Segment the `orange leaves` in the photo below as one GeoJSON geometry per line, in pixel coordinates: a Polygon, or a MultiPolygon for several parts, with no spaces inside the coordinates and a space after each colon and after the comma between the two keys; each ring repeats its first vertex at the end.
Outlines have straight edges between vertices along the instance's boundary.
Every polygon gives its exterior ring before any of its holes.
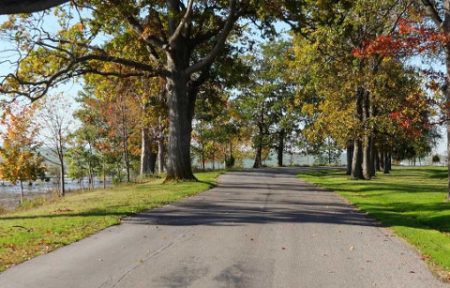
{"type": "Polygon", "coordinates": [[[393,121],[399,125],[408,137],[413,138],[419,137],[425,130],[429,130],[431,128],[428,118],[429,101],[423,94],[417,93],[408,96],[402,104],[401,109],[395,111],[390,113],[389,116],[393,121]]]}
{"type": "Polygon", "coordinates": [[[425,27],[406,19],[400,19],[398,25],[397,30],[393,33],[389,35],[381,35],[373,39],[368,40],[363,43],[362,47],[355,48],[352,52],[353,56],[359,58],[363,58],[378,55],[384,56],[403,55],[411,55],[417,53],[421,53],[428,52],[435,53],[442,47],[450,43],[450,33],[441,32],[429,27],[425,27]]]}
{"type": "Polygon", "coordinates": [[[5,131],[0,135],[3,141],[0,153],[2,160],[0,164],[0,173],[3,179],[16,183],[17,181],[34,180],[46,170],[42,164],[43,159],[36,154],[36,150],[39,145],[35,140],[37,129],[34,125],[32,119],[34,112],[33,107],[29,107],[22,109],[15,109],[8,107],[2,116],[2,123],[5,127],[5,131]]]}

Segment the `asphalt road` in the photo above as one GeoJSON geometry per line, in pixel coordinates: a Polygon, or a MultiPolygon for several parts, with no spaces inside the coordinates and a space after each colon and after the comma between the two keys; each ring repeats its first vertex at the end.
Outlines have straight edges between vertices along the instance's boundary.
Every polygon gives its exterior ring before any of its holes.
{"type": "Polygon", "coordinates": [[[414,250],[391,233],[352,208],[332,192],[322,190],[296,179],[295,175],[298,170],[285,168],[231,173],[222,176],[218,187],[202,194],[156,210],[127,219],[123,224],[105,230],[79,242],[9,269],[0,275],[0,288],[72,288],[122,287],[127,288],[148,287],[193,287],[197,288],[230,287],[260,288],[271,287],[290,288],[309,287],[409,287],[450,287],[435,278],[414,250]]]}

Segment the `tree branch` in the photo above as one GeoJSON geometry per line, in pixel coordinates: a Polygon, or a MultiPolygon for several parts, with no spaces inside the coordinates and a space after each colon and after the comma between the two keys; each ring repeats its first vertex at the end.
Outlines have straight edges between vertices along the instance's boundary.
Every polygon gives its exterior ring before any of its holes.
{"type": "Polygon", "coordinates": [[[422,2],[425,6],[428,16],[430,16],[433,21],[437,26],[440,29],[443,23],[443,21],[439,14],[439,13],[433,0],[422,0],[422,2]]]}
{"type": "Polygon", "coordinates": [[[236,0],[230,0],[230,13],[226,22],[223,29],[219,35],[217,41],[215,45],[208,55],[198,62],[193,64],[187,70],[186,68],[186,73],[189,75],[196,72],[200,71],[206,66],[212,63],[219,54],[224,46],[227,39],[234,26],[235,23],[239,16],[238,15],[236,5],[236,0]]]}
{"type": "Polygon", "coordinates": [[[48,9],[62,4],[71,1],[69,0],[19,0],[21,1],[13,0],[0,0],[0,15],[10,14],[31,13],[40,11],[48,9]]]}
{"type": "Polygon", "coordinates": [[[183,17],[180,21],[179,25],[177,27],[174,32],[170,37],[168,41],[168,45],[169,47],[173,46],[173,45],[180,36],[185,25],[189,23],[193,10],[193,4],[194,0],[189,0],[188,4],[188,8],[187,6],[185,14],[183,17]]]}

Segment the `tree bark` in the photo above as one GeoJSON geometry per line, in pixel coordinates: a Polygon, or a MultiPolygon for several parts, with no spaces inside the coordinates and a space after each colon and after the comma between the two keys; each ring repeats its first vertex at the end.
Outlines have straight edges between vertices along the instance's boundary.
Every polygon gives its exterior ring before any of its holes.
{"type": "Polygon", "coordinates": [[[154,173],[154,169],[152,172],[151,165],[151,157],[152,151],[150,133],[148,128],[142,128],[141,131],[141,146],[140,167],[140,176],[143,177],[151,173],[154,173]]]}
{"type": "Polygon", "coordinates": [[[391,169],[390,168],[390,163],[389,165],[390,159],[389,153],[385,152],[384,155],[384,167],[383,171],[384,169],[384,174],[389,174],[391,169]]]}
{"type": "Polygon", "coordinates": [[[392,171],[392,155],[390,151],[388,154],[387,152],[387,169],[390,171],[392,171]]]}
{"type": "Polygon", "coordinates": [[[278,134],[279,138],[279,141],[277,149],[278,166],[281,167],[283,167],[283,157],[284,147],[285,133],[285,129],[281,129],[278,134]]]}
{"type": "Polygon", "coordinates": [[[65,170],[64,163],[61,163],[60,166],[60,182],[61,180],[60,187],[60,196],[63,197],[65,196],[65,170]]]}
{"type": "Polygon", "coordinates": [[[261,168],[262,166],[262,161],[263,137],[263,128],[262,124],[259,124],[258,127],[258,131],[256,147],[255,155],[255,159],[254,163],[253,168],[261,168]]]}
{"type": "Polygon", "coordinates": [[[381,171],[380,155],[381,154],[377,151],[373,152],[375,153],[375,167],[376,171],[381,171]]]}
{"type": "Polygon", "coordinates": [[[193,107],[192,100],[188,92],[187,81],[187,76],[184,72],[179,70],[172,66],[172,77],[167,77],[167,85],[169,116],[168,160],[166,181],[175,180],[196,180],[193,174],[191,166],[191,161],[190,148],[192,127],[193,107]]]}
{"type": "Polygon", "coordinates": [[[346,174],[350,176],[351,174],[352,176],[352,170],[353,154],[354,146],[353,141],[349,141],[347,145],[347,165],[346,174]]]}
{"type": "Polygon", "coordinates": [[[369,146],[370,154],[369,160],[370,158],[370,171],[371,177],[377,176],[376,175],[376,155],[377,153],[374,146],[374,138],[372,137],[369,138],[370,142],[369,146]]]}
{"type": "Polygon", "coordinates": [[[165,166],[165,153],[164,140],[162,136],[158,140],[158,173],[161,174],[164,172],[165,166]]]}
{"type": "Polygon", "coordinates": [[[363,161],[362,165],[363,175],[364,179],[369,180],[371,179],[371,168],[370,157],[371,159],[370,150],[370,133],[368,123],[370,115],[369,114],[370,96],[369,92],[363,90],[361,93],[363,94],[362,97],[363,101],[362,102],[362,117],[364,130],[363,133],[363,149],[362,153],[363,161]]]}
{"type": "Polygon", "coordinates": [[[23,203],[24,197],[23,181],[21,179],[20,181],[20,186],[21,192],[20,203],[23,203]]]}
{"type": "MultiPolygon", "coordinates": [[[[446,79],[445,91],[446,109],[445,113],[446,113],[447,147],[447,167],[448,169],[447,198],[450,202],[450,120],[450,89],[450,44],[447,44],[446,51],[446,66],[447,70],[446,79]]],[[[444,27],[445,32],[450,33],[450,12],[446,8],[444,27]]],[[[446,7],[450,9],[450,0],[446,0],[446,7]]]]}
{"type": "MultiPolygon", "coordinates": [[[[351,175],[353,179],[364,179],[362,164],[363,164],[363,144],[360,139],[355,139],[353,146],[354,146],[353,151],[352,171],[351,175]]],[[[364,103],[364,89],[358,88],[356,92],[356,113],[355,118],[361,123],[364,119],[363,113],[364,111],[363,107],[364,103]]]]}
{"type": "Polygon", "coordinates": [[[354,144],[352,162],[352,170],[351,175],[353,179],[364,179],[363,175],[362,166],[362,145],[361,141],[355,139],[354,144]]]}

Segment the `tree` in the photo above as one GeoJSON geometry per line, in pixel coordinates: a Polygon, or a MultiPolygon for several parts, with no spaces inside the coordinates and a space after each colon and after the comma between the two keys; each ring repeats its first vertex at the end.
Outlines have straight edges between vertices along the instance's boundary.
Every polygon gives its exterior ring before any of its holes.
{"type": "Polygon", "coordinates": [[[294,132],[298,129],[300,121],[300,111],[296,108],[294,103],[295,95],[295,86],[293,81],[287,76],[285,67],[287,62],[293,57],[291,46],[287,41],[277,40],[269,44],[261,45],[261,49],[246,57],[247,65],[252,68],[249,74],[249,80],[240,85],[241,91],[234,101],[234,105],[236,109],[240,114],[241,122],[246,122],[244,125],[252,128],[253,144],[255,151],[254,169],[262,166],[263,155],[264,151],[268,154],[273,148],[277,153],[278,165],[283,167],[283,154],[285,150],[287,141],[294,137],[294,132]]]}
{"type": "MultiPolygon", "coordinates": [[[[355,51],[360,57],[370,57],[374,55],[379,55],[393,57],[409,57],[414,55],[431,56],[441,58],[442,55],[447,72],[442,78],[436,75],[432,76],[428,87],[435,92],[441,92],[444,96],[444,102],[442,106],[443,121],[447,126],[447,139],[450,140],[450,121],[448,121],[450,114],[450,89],[447,89],[450,82],[450,39],[448,36],[450,32],[450,0],[437,1],[427,0],[416,1],[411,13],[400,19],[398,27],[393,33],[380,35],[366,39],[366,44],[355,51]],[[439,85],[439,78],[441,78],[441,85],[439,85]]],[[[450,199],[450,172],[448,178],[448,199],[450,199]]],[[[434,74],[433,71],[426,71],[427,76],[434,74]]],[[[448,153],[450,156],[450,142],[449,140],[448,153]]],[[[448,165],[450,169],[450,161],[448,165]]]]}
{"type": "Polygon", "coordinates": [[[311,118],[307,126],[307,138],[314,143],[323,143],[326,137],[331,137],[342,147],[347,147],[348,159],[348,171],[354,179],[371,179],[376,171],[375,167],[377,148],[386,150],[386,155],[390,154],[391,145],[381,145],[384,136],[388,131],[382,130],[397,123],[388,117],[406,97],[421,93],[420,83],[417,79],[417,73],[407,67],[397,58],[379,55],[363,58],[359,57],[355,51],[364,46],[370,38],[380,34],[392,34],[399,26],[400,20],[407,12],[411,5],[409,1],[371,1],[362,0],[354,1],[349,7],[335,6],[333,10],[334,17],[332,21],[318,20],[313,23],[314,32],[300,31],[295,40],[296,59],[293,66],[298,76],[300,102],[303,102],[303,109],[311,118]],[[304,65],[294,65],[300,62],[304,65]]]}
{"type": "Polygon", "coordinates": [[[260,18],[263,24],[268,24],[275,18],[264,9],[271,9],[275,15],[287,15],[286,10],[300,11],[301,3],[290,2],[285,7],[282,3],[261,7],[257,1],[218,1],[213,3],[175,0],[143,2],[142,1],[73,1],[78,10],[60,8],[58,15],[65,29],[53,34],[36,27],[31,28],[32,33],[21,33],[25,26],[34,25],[27,19],[17,26],[18,18],[14,17],[4,26],[17,36],[20,51],[26,56],[20,60],[18,73],[5,76],[2,87],[2,92],[36,99],[46,94],[49,88],[72,77],[90,73],[106,76],[129,77],[165,77],[169,117],[168,156],[167,179],[194,180],[191,168],[190,153],[190,145],[193,115],[197,93],[200,87],[209,77],[209,73],[216,60],[220,55],[230,34],[238,36],[244,29],[242,23],[245,18],[255,22],[260,18]],[[74,24],[70,16],[79,11],[83,11],[81,22],[74,24]],[[105,70],[101,63],[118,64],[122,69],[105,70]],[[49,64],[40,66],[32,64],[40,59],[46,59],[49,64]],[[111,36],[100,44],[94,40],[106,34],[111,36]]]}
{"type": "Polygon", "coordinates": [[[65,194],[65,156],[69,139],[73,129],[74,124],[71,117],[71,107],[59,99],[63,97],[62,95],[55,95],[53,96],[48,96],[39,108],[38,115],[40,130],[39,134],[42,139],[45,146],[51,155],[47,155],[46,160],[59,166],[60,172],[60,180],[59,178],[60,188],[59,195],[64,198],[65,194]]]}
{"type": "Polygon", "coordinates": [[[4,112],[2,116],[2,123],[5,127],[5,132],[1,133],[3,145],[0,149],[0,155],[2,159],[0,163],[0,174],[2,178],[15,184],[19,181],[21,190],[21,203],[24,197],[23,184],[24,181],[34,181],[39,178],[43,179],[45,175],[45,167],[43,164],[43,159],[37,151],[39,144],[36,140],[36,136],[38,129],[33,125],[32,120],[34,112],[34,107],[15,111],[9,106],[4,112]]]}

